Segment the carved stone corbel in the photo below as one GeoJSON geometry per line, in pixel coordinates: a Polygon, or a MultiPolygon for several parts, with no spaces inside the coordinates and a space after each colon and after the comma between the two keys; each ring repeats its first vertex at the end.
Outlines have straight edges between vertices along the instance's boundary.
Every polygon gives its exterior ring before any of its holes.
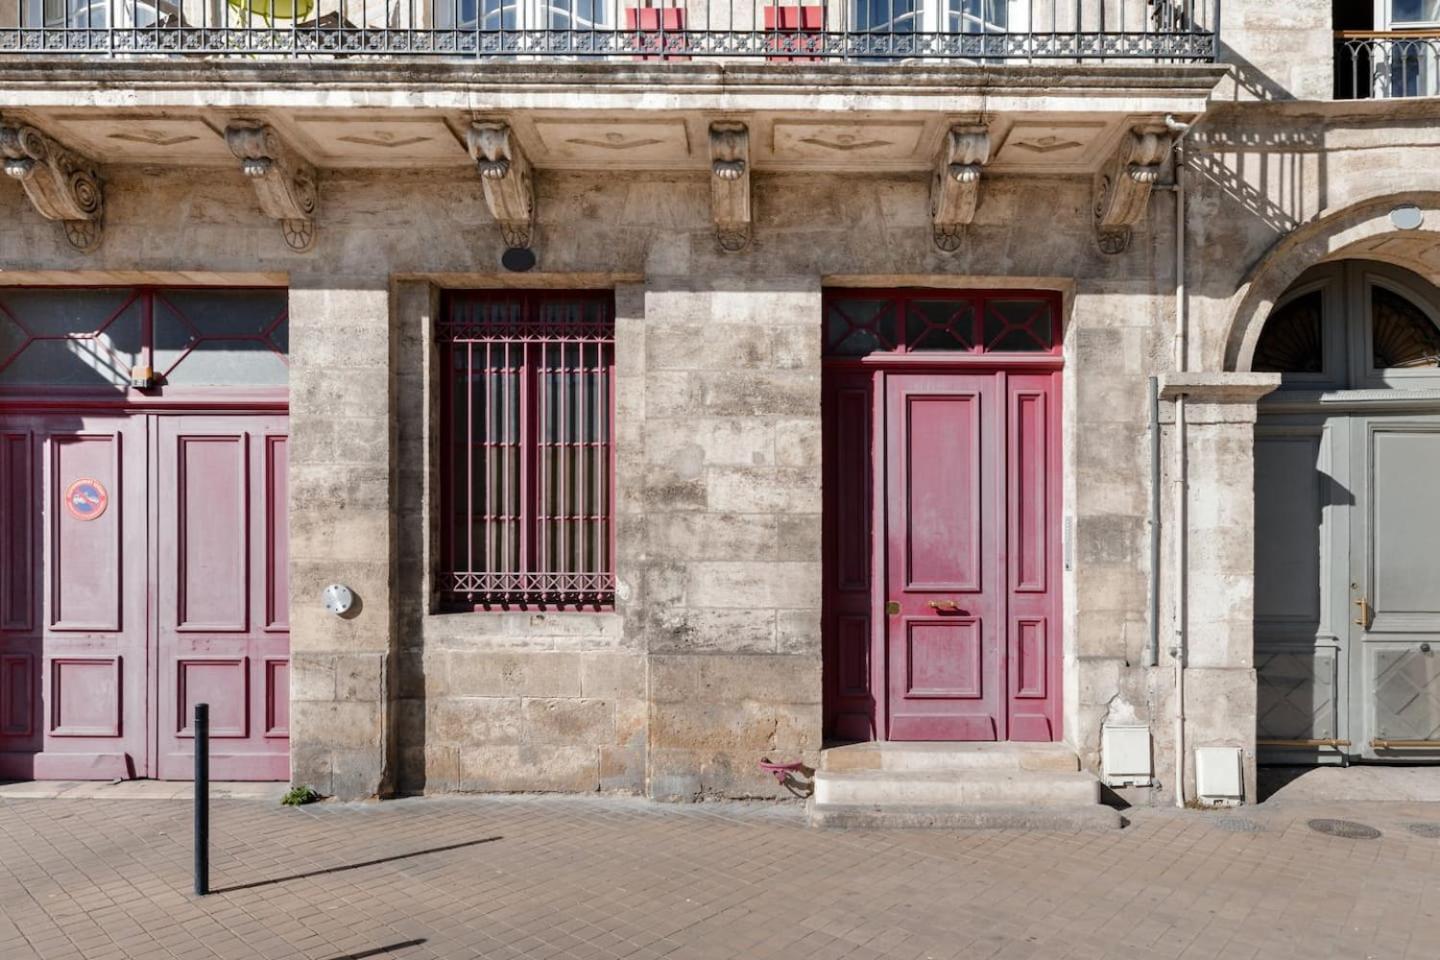
{"type": "Polygon", "coordinates": [[[467,134],[468,149],[477,166],[487,207],[500,226],[506,244],[512,248],[527,248],[531,247],[535,206],[532,167],[515,138],[509,125],[499,121],[477,121],[472,124],[467,134]]]}
{"type": "Polygon", "coordinates": [[[973,221],[978,201],[983,166],[989,161],[991,145],[988,129],[985,125],[953,125],[948,132],[943,151],[932,182],[931,197],[931,213],[934,243],[942,251],[953,252],[959,248],[964,227],[973,221]]]}
{"type": "Polygon", "coordinates": [[[318,178],[315,168],[303,160],[284,143],[272,126],[254,121],[234,121],[226,127],[225,138],[230,150],[241,162],[243,172],[252,180],[262,212],[268,217],[280,221],[285,241],[295,251],[302,252],[310,248],[314,240],[315,218],[318,211],[318,178]]]}
{"type": "Polygon", "coordinates": [[[1174,142],[1174,134],[1161,124],[1138,125],[1126,132],[1116,153],[1105,170],[1098,174],[1095,185],[1095,228],[1100,249],[1107,254],[1117,254],[1128,248],[1133,227],[1144,218],[1151,193],[1160,176],[1162,165],[1174,142]]]}
{"type": "Polygon", "coordinates": [[[725,252],[738,252],[745,249],[751,242],[751,202],[748,129],[745,124],[736,122],[717,122],[710,125],[710,141],[712,164],[712,212],[718,244],[725,252]]]}
{"type": "Polygon", "coordinates": [[[92,162],[49,137],[33,126],[14,123],[0,123],[0,157],[4,158],[4,172],[19,181],[36,211],[45,218],[62,222],[68,242],[82,252],[91,252],[101,243],[103,228],[103,189],[98,169],[92,162]]]}

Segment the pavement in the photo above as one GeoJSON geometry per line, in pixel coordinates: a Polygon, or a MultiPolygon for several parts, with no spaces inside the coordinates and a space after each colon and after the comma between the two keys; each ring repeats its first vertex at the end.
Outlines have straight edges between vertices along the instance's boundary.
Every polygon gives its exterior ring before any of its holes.
{"type": "Polygon", "coordinates": [[[1089,833],[813,830],[795,804],[662,804],[612,797],[436,797],[356,804],[328,802],[287,809],[272,794],[214,801],[211,896],[192,895],[191,804],[167,796],[106,800],[69,788],[22,785],[0,790],[0,960],[270,958],[353,960],[364,958],[806,958],[1004,958],[1308,958],[1440,958],[1440,803],[1275,798],[1265,804],[1225,811],[1130,809],[1127,829],[1089,833]],[[1311,820],[1350,821],[1370,831],[1344,826],[1318,833],[1311,820]]]}

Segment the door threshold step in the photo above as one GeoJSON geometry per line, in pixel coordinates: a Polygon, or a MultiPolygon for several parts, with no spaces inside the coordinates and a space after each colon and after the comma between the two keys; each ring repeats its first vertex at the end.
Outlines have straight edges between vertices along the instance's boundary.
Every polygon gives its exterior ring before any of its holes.
{"type": "Polygon", "coordinates": [[[1042,806],[1078,806],[1098,804],[1100,800],[1100,783],[1092,773],[1077,771],[1030,771],[1001,769],[949,770],[903,770],[817,771],[814,780],[814,796],[818,804],[845,804],[875,806],[906,805],[979,806],[1003,805],[1042,806]]]}
{"type": "Polygon", "coordinates": [[[1080,769],[1079,758],[1071,747],[1064,743],[1046,742],[984,742],[978,743],[889,741],[851,744],[824,749],[821,754],[821,769],[834,772],[872,770],[1012,770],[1074,772],[1080,769]]]}
{"type": "Polygon", "coordinates": [[[1071,833],[1108,831],[1122,828],[1127,824],[1118,810],[1099,804],[1076,806],[1030,805],[986,805],[968,806],[938,805],[888,805],[883,807],[871,805],[812,803],[809,808],[809,822],[812,827],[824,829],[936,829],[959,830],[1016,830],[1071,833]]]}

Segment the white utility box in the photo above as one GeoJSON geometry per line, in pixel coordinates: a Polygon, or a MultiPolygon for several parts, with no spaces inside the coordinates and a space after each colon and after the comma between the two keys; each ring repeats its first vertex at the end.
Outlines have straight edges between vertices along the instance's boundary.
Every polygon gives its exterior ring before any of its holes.
{"type": "Polygon", "coordinates": [[[1223,805],[1240,803],[1244,798],[1242,754],[1241,747],[1199,747],[1195,749],[1196,793],[1202,802],[1223,805]]]}
{"type": "Polygon", "coordinates": [[[1153,773],[1150,734],[1148,725],[1141,723],[1107,723],[1102,724],[1102,770],[1105,783],[1110,786],[1147,786],[1151,784],[1153,773]]]}

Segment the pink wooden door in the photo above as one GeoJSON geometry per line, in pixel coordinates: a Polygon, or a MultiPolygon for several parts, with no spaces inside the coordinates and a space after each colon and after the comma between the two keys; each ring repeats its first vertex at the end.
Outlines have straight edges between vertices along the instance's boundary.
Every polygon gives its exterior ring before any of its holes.
{"type": "Polygon", "coordinates": [[[940,373],[886,375],[886,550],[889,704],[889,738],[900,740],[992,740],[1005,738],[1002,664],[1003,601],[998,552],[1001,533],[997,520],[999,500],[994,465],[1000,454],[1000,424],[993,376],[940,373]]]}
{"type": "Polygon", "coordinates": [[[288,778],[288,608],[286,494],[287,456],[286,419],[282,416],[217,416],[157,417],[155,485],[158,775],[163,779],[186,779],[193,770],[193,704],[208,701],[211,713],[211,775],[220,780],[282,780],[288,778]]]}
{"type": "Polygon", "coordinates": [[[1059,736],[1058,562],[1056,528],[1059,510],[1057,408],[1059,373],[955,372],[885,374],[885,467],[886,663],[890,740],[1052,740],[1059,736]]]}
{"type": "Polygon", "coordinates": [[[0,682],[0,777],[59,779],[103,779],[145,776],[150,764],[147,718],[146,463],[147,437],[144,417],[78,413],[13,415],[0,419],[0,682]]]}

